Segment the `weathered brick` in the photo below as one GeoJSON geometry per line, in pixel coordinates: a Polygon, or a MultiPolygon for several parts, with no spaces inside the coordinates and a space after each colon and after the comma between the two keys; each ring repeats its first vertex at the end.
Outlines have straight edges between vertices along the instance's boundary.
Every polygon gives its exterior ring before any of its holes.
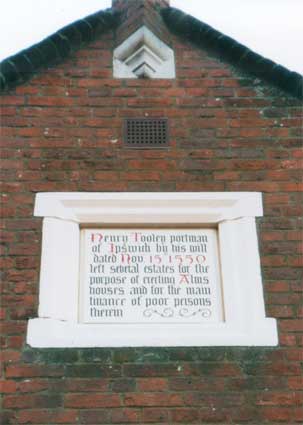
{"type": "Polygon", "coordinates": [[[19,395],[13,396],[9,395],[4,398],[3,403],[4,408],[29,409],[38,406],[41,408],[54,408],[62,406],[62,398],[57,395],[19,395]]]}
{"type": "Polygon", "coordinates": [[[169,415],[171,410],[169,411],[165,408],[144,408],[142,412],[142,421],[145,423],[169,423],[169,415]]]}
{"type": "Polygon", "coordinates": [[[101,409],[95,410],[91,409],[87,410],[86,409],[80,411],[77,417],[78,417],[81,424],[89,424],[93,425],[98,424],[108,424],[110,419],[109,418],[110,413],[108,409],[101,409]]]}
{"type": "Polygon", "coordinates": [[[128,424],[129,423],[141,423],[141,413],[140,409],[137,409],[125,408],[123,409],[116,409],[112,411],[111,416],[111,423],[115,424],[118,423],[128,424]]]}
{"type": "Polygon", "coordinates": [[[181,406],[184,404],[182,396],[183,395],[171,393],[150,393],[146,392],[144,393],[128,393],[125,395],[124,402],[126,406],[142,407],[147,406],[164,406],[168,407],[175,406],[181,406]]]}
{"type": "Polygon", "coordinates": [[[48,366],[47,368],[44,366],[29,365],[23,364],[25,365],[16,365],[8,366],[6,370],[6,376],[12,378],[28,377],[53,376],[62,376],[64,373],[64,368],[61,366],[48,366]]]}
{"type": "Polygon", "coordinates": [[[105,408],[118,407],[122,404],[119,396],[114,394],[98,394],[96,393],[92,396],[90,393],[89,395],[85,394],[68,394],[65,396],[64,405],[71,408],[105,408]]]}
{"type": "Polygon", "coordinates": [[[17,388],[17,384],[15,381],[5,380],[1,380],[0,383],[0,393],[13,393],[15,392],[17,388]]]}
{"type": "Polygon", "coordinates": [[[162,378],[141,378],[137,380],[138,391],[166,391],[167,389],[167,380],[162,378]]]}
{"type": "Polygon", "coordinates": [[[125,365],[123,369],[124,369],[124,375],[132,377],[152,377],[173,376],[177,376],[180,374],[178,370],[178,365],[169,363],[157,363],[155,364],[149,364],[145,365],[139,364],[133,364],[125,365]]]}
{"type": "Polygon", "coordinates": [[[32,409],[30,410],[23,410],[18,413],[18,420],[20,424],[64,424],[75,424],[77,420],[77,412],[73,410],[69,410],[65,409],[64,411],[60,410],[38,409],[32,409]]]}
{"type": "Polygon", "coordinates": [[[121,377],[121,367],[118,365],[113,365],[115,366],[109,365],[105,366],[97,364],[96,365],[88,363],[88,364],[73,365],[73,366],[68,365],[66,368],[66,376],[69,377],[95,378],[96,377],[102,378],[117,377],[121,377]]]}

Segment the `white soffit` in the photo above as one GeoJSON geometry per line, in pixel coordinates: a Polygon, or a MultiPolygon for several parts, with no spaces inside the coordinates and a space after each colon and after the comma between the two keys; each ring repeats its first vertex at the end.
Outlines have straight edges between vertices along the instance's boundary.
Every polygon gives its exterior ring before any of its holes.
{"type": "Polygon", "coordinates": [[[175,64],[174,51],[157,37],[146,27],[142,26],[118,47],[114,50],[113,61],[113,72],[114,78],[162,78],[171,79],[175,78],[175,64]]]}

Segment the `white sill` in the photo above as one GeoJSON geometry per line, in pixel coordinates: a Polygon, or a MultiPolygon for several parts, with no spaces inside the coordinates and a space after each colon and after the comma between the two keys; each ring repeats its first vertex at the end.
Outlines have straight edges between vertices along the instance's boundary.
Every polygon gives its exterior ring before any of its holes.
{"type": "Polygon", "coordinates": [[[241,330],[225,323],[206,325],[193,324],[189,326],[185,325],[133,325],[128,324],[122,325],[81,324],[49,319],[32,319],[29,324],[28,344],[34,347],[138,347],[154,346],[156,347],[183,346],[277,346],[276,319],[267,318],[257,323],[250,329],[245,328],[241,330]]]}

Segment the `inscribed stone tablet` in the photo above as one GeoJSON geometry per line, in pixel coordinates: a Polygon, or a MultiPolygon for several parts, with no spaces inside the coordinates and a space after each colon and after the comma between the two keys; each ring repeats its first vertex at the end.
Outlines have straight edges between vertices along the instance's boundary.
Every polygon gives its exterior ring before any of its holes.
{"type": "Polygon", "coordinates": [[[80,303],[80,321],[84,323],[210,323],[223,321],[223,314],[217,234],[216,229],[102,229],[82,229],[82,245],[80,303]]]}

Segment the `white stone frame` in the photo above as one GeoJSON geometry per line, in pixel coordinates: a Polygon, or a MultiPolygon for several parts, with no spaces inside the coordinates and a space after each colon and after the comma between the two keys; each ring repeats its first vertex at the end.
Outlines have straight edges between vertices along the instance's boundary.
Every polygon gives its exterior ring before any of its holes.
{"type": "Polygon", "coordinates": [[[174,51],[149,30],[146,26],[142,26],[130,36],[113,51],[113,74],[114,78],[126,78],[126,79],[143,77],[147,78],[156,79],[162,78],[167,79],[174,79],[176,76],[174,51]]]}
{"type": "Polygon", "coordinates": [[[265,316],[263,293],[255,217],[263,215],[261,194],[244,192],[204,193],[206,192],[176,193],[63,193],[37,193],[35,208],[35,216],[44,217],[43,229],[38,318],[29,320],[27,339],[28,344],[34,347],[96,347],[151,346],[274,346],[278,344],[276,320],[265,316]],[[214,324],[85,324],[78,322],[79,299],[80,225],[91,224],[97,225],[141,225],[154,224],[163,226],[167,225],[208,225],[218,227],[225,321],[214,324]]]}

